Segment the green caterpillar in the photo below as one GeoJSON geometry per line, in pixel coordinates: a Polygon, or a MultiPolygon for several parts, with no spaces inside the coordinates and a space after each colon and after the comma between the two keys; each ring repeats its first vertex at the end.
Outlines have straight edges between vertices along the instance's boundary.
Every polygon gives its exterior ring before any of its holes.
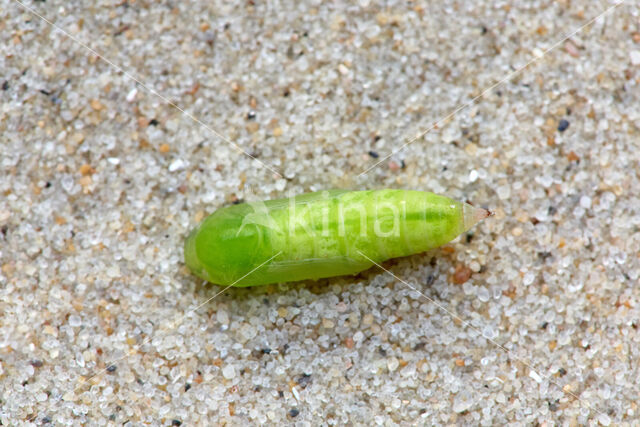
{"type": "Polygon", "coordinates": [[[241,287],[355,274],[387,259],[415,254],[443,245],[491,214],[489,211],[428,192],[400,190],[355,191],[331,190],[305,194],[296,197],[260,202],[243,203],[222,208],[206,218],[187,238],[184,249],[186,264],[194,274],[215,284],[241,287]]]}

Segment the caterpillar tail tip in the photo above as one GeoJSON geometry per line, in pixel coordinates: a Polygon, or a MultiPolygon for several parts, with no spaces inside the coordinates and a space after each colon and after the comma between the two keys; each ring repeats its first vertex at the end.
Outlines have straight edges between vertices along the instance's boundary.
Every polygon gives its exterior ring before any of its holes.
{"type": "Polygon", "coordinates": [[[465,204],[463,209],[464,217],[463,219],[464,223],[464,231],[468,230],[474,226],[474,225],[488,217],[495,215],[495,212],[482,208],[478,208],[468,204],[465,204]]]}

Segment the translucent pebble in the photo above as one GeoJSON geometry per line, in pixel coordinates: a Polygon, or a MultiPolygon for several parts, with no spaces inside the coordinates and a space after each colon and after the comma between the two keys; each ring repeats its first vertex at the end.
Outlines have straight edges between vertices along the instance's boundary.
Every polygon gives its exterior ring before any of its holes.
{"type": "Polygon", "coordinates": [[[498,197],[502,200],[508,199],[509,198],[511,194],[511,190],[509,186],[507,185],[503,185],[497,188],[497,193],[498,197]]]}
{"type": "Polygon", "coordinates": [[[74,314],[69,316],[68,321],[69,325],[73,327],[78,327],[82,325],[81,318],[77,315],[74,314]]]}
{"type": "Polygon", "coordinates": [[[530,285],[534,282],[535,278],[535,274],[532,272],[527,272],[524,277],[523,279],[523,283],[525,286],[529,286],[530,285]]]}
{"type": "Polygon", "coordinates": [[[473,183],[474,182],[478,179],[478,173],[476,170],[472,170],[469,174],[469,182],[473,183]]]}
{"type": "Polygon", "coordinates": [[[282,191],[285,189],[287,181],[284,179],[279,179],[278,181],[277,179],[275,186],[276,190],[281,191],[282,191]]]}
{"type": "Polygon", "coordinates": [[[542,382],[542,378],[536,371],[532,370],[530,370],[529,375],[532,379],[538,383],[540,383],[542,382]]]}
{"type": "Polygon", "coordinates": [[[490,339],[494,339],[498,335],[496,330],[494,329],[492,325],[486,325],[483,329],[482,333],[485,338],[490,339]]]}
{"type": "Polygon", "coordinates": [[[489,315],[492,319],[499,315],[501,310],[499,305],[494,304],[490,306],[489,311],[489,315]]]}
{"type": "Polygon", "coordinates": [[[241,337],[245,342],[255,337],[257,333],[256,328],[249,324],[246,323],[241,326],[239,333],[240,332],[241,337]]]}
{"type": "Polygon", "coordinates": [[[120,275],[120,269],[118,265],[114,265],[107,268],[106,272],[108,276],[112,278],[119,277],[120,275]]]}
{"type": "Polygon", "coordinates": [[[592,202],[591,198],[585,195],[580,198],[580,204],[584,209],[588,209],[591,208],[592,202]]]}
{"type": "Polygon", "coordinates": [[[170,164],[169,169],[170,172],[174,172],[184,168],[186,166],[185,162],[181,159],[176,159],[170,164]]]}
{"type": "Polygon", "coordinates": [[[75,183],[73,177],[69,175],[65,175],[61,180],[61,184],[63,189],[68,193],[71,193],[73,189],[75,183]]]}
{"type": "Polygon", "coordinates": [[[542,175],[544,176],[537,177],[535,178],[536,182],[537,182],[546,188],[550,187],[553,183],[553,179],[552,177],[547,175],[542,175]]]}
{"type": "Polygon", "coordinates": [[[571,335],[567,333],[564,333],[560,334],[557,341],[560,346],[561,344],[561,346],[569,344],[571,341],[571,335]]]}
{"type": "Polygon", "coordinates": [[[219,323],[225,325],[229,323],[229,317],[227,311],[222,309],[219,309],[216,314],[216,318],[219,323]]]}
{"type": "Polygon", "coordinates": [[[408,365],[408,366],[401,370],[400,374],[402,375],[400,376],[407,378],[415,376],[416,370],[414,365],[408,365]]]}
{"type": "Polygon", "coordinates": [[[391,372],[395,371],[398,367],[399,366],[399,362],[397,358],[393,357],[392,357],[388,359],[387,364],[388,370],[391,372]]]}
{"type": "Polygon", "coordinates": [[[133,88],[126,96],[127,103],[128,102],[133,102],[135,99],[137,92],[137,88],[133,88]]]}
{"type": "Polygon", "coordinates": [[[620,252],[616,254],[614,258],[616,263],[621,265],[625,263],[627,259],[627,254],[624,252],[620,252]]]}
{"type": "Polygon", "coordinates": [[[309,66],[309,62],[306,57],[302,57],[301,59],[297,61],[297,67],[299,71],[303,72],[307,70],[309,66]]]}
{"type": "Polygon", "coordinates": [[[366,37],[371,39],[375,37],[379,34],[380,34],[380,29],[381,28],[376,25],[370,25],[366,28],[364,33],[366,37]]]}
{"type": "Polygon", "coordinates": [[[598,421],[601,425],[605,426],[609,426],[611,423],[611,418],[607,415],[603,413],[601,413],[598,418],[598,421]]]}
{"type": "Polygon", "coordinates": [[[478,287],[477,294],[478,299],[483,302],[487,302],[490,298],[490,294],[487,288],[483,287],[478,287]]]}
{"type": "Polygon", "coordinates": [[[234,365],[226,364],[222,369],[222,374],[224,378],[230,380],[234,378],[236,374],[234,365]]]}
{"type": "Polygon", "coordinates": [[[465,393],[461,393],[457,395],[454,401],[453,408],[454,412],[460,413],[465,411],[469,409],[473,404],[473,400],[470,395],[465,393]]]}

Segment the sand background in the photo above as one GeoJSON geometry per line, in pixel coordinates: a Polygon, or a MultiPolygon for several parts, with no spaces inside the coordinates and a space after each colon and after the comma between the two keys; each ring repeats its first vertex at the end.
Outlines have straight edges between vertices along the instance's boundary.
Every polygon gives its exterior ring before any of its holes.
{"type": "Polygon", "coordinates": [[[481,1],[429,2],[311,2],[28,1],[24,4],[68,33],[76,42],[12,0],[1,0],[0,7],[0,414],[1,424],[182,425],[226,424],[366,425],[635,424],[640,416],[640,286],[640,178],[640,26],[638,2],[628,0],[568,39],[560,41],[614,4],[604,1],[507,2],[481,1]],[[375,268],[358,276],[252,289],[230,289],[206,303],[219,289],[190,276],[183,263],[182,244],[190,229],[207,213],[235,201],[267,199],[331,188],[428,190],[495,209],[496,215],[444,248],[384,264],[396,277],[375,268]],[[389,158],[384,158],[464,104],[463,109],[389,158]]]}

